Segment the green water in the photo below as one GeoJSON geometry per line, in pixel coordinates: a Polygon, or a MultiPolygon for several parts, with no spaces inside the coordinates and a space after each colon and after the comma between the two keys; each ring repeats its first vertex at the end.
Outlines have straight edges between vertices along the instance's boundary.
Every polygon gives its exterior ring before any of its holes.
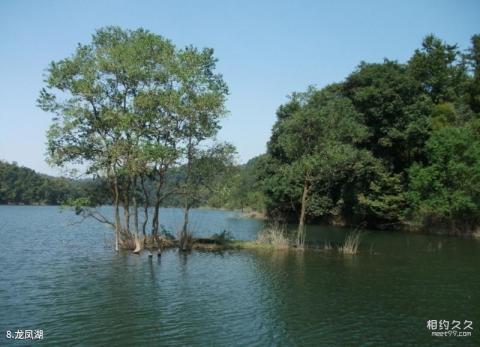
{"type": "MultiPolygon", "coordinates": [[[[405,346],[480,345],[480,240],[391,233],[369,233],[362,242],[360,255],[344,256],[334,252],[231,251],[220,253],[195,252],[186,256],[174,250],[165,252],[160,259],[134,255],[127,252],[114,253],[109,245],[111,231],[92,221],[69,226],[77,218],[69,212],[60,213],[56,207],[0,206],[0,345],[107,346],[353,346],[405,346]],[[426,326],[427,320],[473,321],[472,337],[432,337],[426,326]],[[42,329],[45,337],[40,341],[20,341],[5,338],[6,330],[42,329]]],[[[263,223],[243,218],[232,212],[197,210],[192,213],[192,226],[200,236],[227,229],[238,239],[253,239],[263,223]]],[[[342,241],[345,230],[318,226],[308,229],[310,241],[342,241]]],[[[165,209],[161,211],[162,222],[168,230],[178,228],[181,223],[181,210],[165,209]]]]}

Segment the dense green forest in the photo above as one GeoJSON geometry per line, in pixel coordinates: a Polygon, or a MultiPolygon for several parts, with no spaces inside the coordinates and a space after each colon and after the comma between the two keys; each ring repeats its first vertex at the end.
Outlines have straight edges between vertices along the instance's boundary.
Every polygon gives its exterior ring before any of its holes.
{"type": "MultiPolygon", "coordinates": [[[[0,204],[51,205],[63,205],[79,199],[88,199],[93,204],[112,204],[110,193],[104,181],[100,180],[86,179],[81,180],[50,176],[38,173],[28,167],[19,166],[16,162],[11,163],[0,160],[0,204]]],[[[203,187],[193,207],[205,207],[235,209],[251,209],[260,211],[264,209],[263,195],[259,188],[258,172],[254,171],[255,165],[260,157],[256,157],[243,165],[231,165],[225,168],[213,179],[210,188],[203,187]]],[[[185,167],[181,166],[168,173],[166,180],[166,185],[162,190],[163,195],[179,186],[185,178],[185,167]]],[[[161,206],[172,207],[182,207],[183,202],[181,194],[168,194],[161,206]]],[[[155,191],[154,182],[148,179],[145,183],[149,199],[155,199],[155,191]]],[[[144,197],[138,196],[139,202],[144,202],[144,197]]]]}
{"type": "Polygon", "coordinates": [[[50,205],[59,205],[78,198],[89,196],[100,204],[109,202],[108,195],[103,184],[92,179],[78,180],[49,176],[37,173],[33,170],[25,167],[19,166],[14,162],[10,163],[0,160],[0,204],[27,204],[50,205]]]}
{"type": "Polygon", "coordinates": [[[288,102],[279,107],[266,155],[257,160],[257,186],[264,196],[266,211],[270,216],[286,220],[319,221],[337,224],[360,225],[377,228],[409,228],[454,233],[469,233],[480,226],[480,36],[476,35],[471,39],[472,45],[467,51],[461,52],[456,45],[450,45],[433,36],[427,36],[406,64],[385,59],[383,63],[362,63],[344,81],[327,86],[319,90],[311,87],[305,92],[292,94],[288,102]]]}
{"type": "MultiPolygon", "coordinates": [[[[222,170],[217,171],[215,176],[209,178],[209,185],[200,185],[200,191],[194,205],[196,207],[201,207],[263,212],[265,208],[265,200],[260,179],[263,172],[260,164],[265,156],[259,156],[251,159],[245,164],[235,164],[232,162],[228,165],[223,165],[222,170]]],[[[167,186],[163,191],[168,191],[181,184],[185,177],[185,167],[181,166],[171,171],[167,176],[167,186]]],[[[165,201],[163,205],[173,207],[182,207],[182,202],[181,195],[175,194],[171,194],[165,201]]]]}

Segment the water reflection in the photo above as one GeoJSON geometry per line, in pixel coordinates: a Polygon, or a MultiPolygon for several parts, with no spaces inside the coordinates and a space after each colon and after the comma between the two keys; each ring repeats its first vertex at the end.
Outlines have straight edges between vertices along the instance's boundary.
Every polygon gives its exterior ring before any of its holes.
{"type": "MultiPolygon", "coordinates": [[[[480,321],[480,278],[477,273],[480,260],[480,242],[473,240],[392,233],[368,233],[357,256],[346,256],[334,251],[267,251],[263,250],[183,253],[172,250],[165,251],[160,258],[146,254],[134,255],[129,252],[116,253],[103,247],[103,228],[95,223],[86,223],[74,231],[64,229],[65,221],[72,216],[57,213],[53,208],[20,208],[6,209],[0,207],[1,258],[0,281],[0,329],[39,328],[45,330],[46,342],[52,345],[203,345],[256,346],[282,345],[323,346],[376,345],[433,345],[439,342],[430,337],[424,326],[428,319],[466,319],[480,321]]],[[[240,219],[231,219],[231,215],[203,211],[202,221],[211,220],[213,226],[235,225],[235,237],[239,238],[254,235],[260,226],[240,219]]],[[[309,227],[310,239],[342,241],[346,231],[333,228],[309,227]]],[[[467,343],[478,344],[478,336],[473,336],[467,343]]],[[[455,340],[441,340],[446,345],[455,344],[455,340]]],[[[6,344],[1,336],[0,345],[6,344]]]]}

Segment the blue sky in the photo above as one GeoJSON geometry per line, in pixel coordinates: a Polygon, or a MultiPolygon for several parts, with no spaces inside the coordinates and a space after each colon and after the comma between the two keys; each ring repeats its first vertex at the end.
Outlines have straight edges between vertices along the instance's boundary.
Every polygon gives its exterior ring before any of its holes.
{"type": "Polygon", "coordinates": [[[244,162],[254,156],[264,152],[275,117],[275,111],[293,91],[304,91],[308,85],[324,86],[329,83],[343,80],[361,61],[379,62],[386,58],[406,61],[420,44],[425,35],[433,33],[450,43],[458,43],[461,49],[468,48],[471,35],[480,32],[480,1],[405,1],[249,1],[112,1],[0,0],[0,159],[14,161],[44,173],[58,175],[61,171],[49,167],[45,162],[45,134],[52,117],[36,107],[35,101],[42,84],[42,74],[50,61],[58,60],[70,55],[78,42],[87,43],[95,29],[109,24],[131,29],[142,27],[173,40],[179,47],[191,44],[200,47],[213,47],[219,60],[218,68],[231,88],[227,106],[231,114],[223,121],[219,139],[233,142],[239,153],[239,162],[244,162]]]}

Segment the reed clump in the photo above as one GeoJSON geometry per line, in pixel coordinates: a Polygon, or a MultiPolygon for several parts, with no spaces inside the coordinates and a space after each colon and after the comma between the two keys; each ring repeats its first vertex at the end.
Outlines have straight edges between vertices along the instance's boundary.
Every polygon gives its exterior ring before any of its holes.
{"type": "Polygon", "coordinates": [[[187,252],[191,250],[192,250],[194,241],[193,237],[193,233],[187,230],[182,230],[182,232],[180,232],[179,241],[179,249],[182,251],[187,252]]]}
{"type": "Polygon", "coordinates": [[[286,232],[285,228],[277,224],[274,224],[267,227],[260,232],[257,239],[257,243],[270,245],[275,249],[286,249],[290,248],[290,242],[287,236],[287,232],[286,232]]]}
{"type": "Polygon", "coordinates": [[[361,231],[353,231],[347,235],[343,244],[338,249],[339,252],[345,254],[353,255],[358,253],[358,249],[363,235],[361,231]]]}

